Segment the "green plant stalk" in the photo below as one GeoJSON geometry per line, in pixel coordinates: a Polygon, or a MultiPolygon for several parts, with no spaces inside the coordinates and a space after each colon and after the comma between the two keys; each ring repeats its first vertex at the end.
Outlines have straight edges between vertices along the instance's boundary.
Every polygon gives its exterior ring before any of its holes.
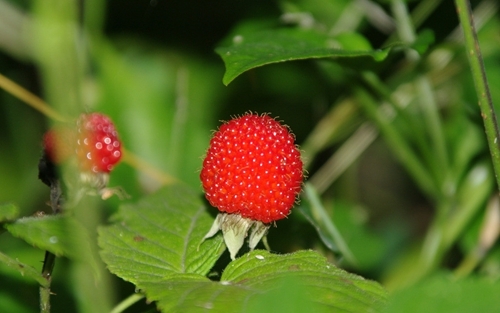
{"type": "Polygon", "coordinates": [[[313,214],[313,218],[315,219],[324,226],[324,230],[333,238],[340,252],[345,258],[348,263],[352,265],[357,266],[358,262],[353,254],[342,236],[336,227],[333,223],[331,218],[325,209],[318,194],[312,185],[307,182],[304,186],[304,191],[307,198],[310,202],[311,206],[311,210],[313,214]]]}
{"type": "Polygon", "coordinates": [[[452,204],[448,201],[442,201],[437,203],[436,209],[437,213],[428,229],[420,252],[420,256],[413,268],[418,269],[417,274],[412,276],[412,283],[418,281],[438,265],[448,247],[444,239],[447,225],[446,214],[439,214],[451,210],[452,204]]]}
{"type": "MultiPolygon", "coordinates": [[[[416,94],[419,95],[417,99],[423,114],[425,123],[428,128],[430,139],[431,137],[432,147],[435,152],[435,157],[434,162],[437,163],[435,167],[440,169],[436,174],[435,178],[438,182],[439,186],[443,186],[444,181],[444,177],[443,173],[446,173],[449,166],[447,149],[441,121],[430,83],[427,77],[422,74],[415,81],[416,94]]],[[[416,34],[410,17],[408,13],[406,5],[403,0],[392,0],[392,9],[396,22],[399,36],[405,43],[412,44],[416,39],[416,34]]],[[[420,62],[420,56],[415,50],[407,50],[407,59],[411,62],[420,62]]]]}
{"type": "MultiPolygon", "coordinates": [[[[420,27],[424,22],[434,11],[437,7],[441,4],[442,0],[423,0],[418,2],[418,3],[412,11],[411,14],[411,24],[416,28],[420,27]]],[[[393,43],[397,41],[397,33],[392,33],[382,46],[384,47],[393,43]]]]}
{"type": "Polygon", "coordinates": [[[481,52],[474,25],[470,3],[466,0],[455,0],[459,20],[464,33],[465,45],[470,67],[471,69],[474,83],[478,97],[478,101],[482,116],[495,174],[497,185],[500,189],[500,148],[499,144],[500,136],[496,113],[494,109],[482,58],[481,52]]]}
{"type": "Polygon", "coordinates": [[[375,126],[370,122],[364,122],[342,145],[321,167],[309,180],[309,183],[313,185],[320,194],[324,193],[331,184],[353,164],[373,141],[377,138],[379,133],[375,126]]]}
{"type": "MultiPolygon", "coordinates": [[[[397,103],[395,101],[393,96],[396,92],[392,90],[381,81],[377,75],[372,72],[364,71],[362,75],[364,82],[368,84],[378,96],[382,97],[386,102],[390,104],[397,114],[397,116],[400,116],[406,124],[412,128],[417,129],[420,122],[421,121],[416,119],[409,114],[407,110],[397,103]]],[[[413,135],[416,144],[418,148],[429,164],[432,164],[431,161],[434,157],[433,149],[429,146],[428,142],[428,138],[423,133],[419,132],[415,132],[411,135],[413,135]]]]}
{"type": "Polygon", "coordinates": [[[441,4],[442,0],[421,0],[412,12],[411,16],[412,18],[412,24],[416,27],[420,26],[425,20],[428,16],[432,14],[437,7],[441,4]]]}
{"type": "MultiPolygon", "coordinates": [[[[50,297],[51,293],[50,291],[50,287],[45,287],[41,286],[40,289],[40,312],[43,313],[50,313],[50,297]]],[[[50,277],[47,281],[48,281],[50,285],[50,277]]]]}
{"type": "Polygon", "coordinates": [[[101,0],[88,0],[83,3],[83,25],[87,33],[94,37],[96,36],[101,37],[104,26],[104,23],[106,11],[106,7],[107,1],[101,0]]]}
{"type": "Polygon", "coordinates": [[[454,271],[454,274],[453,272],[455,278],[460,279],[468,276],[477,266],[483,258],[483,256],[479,254],[476,250],[474,250],[465,257],[459,265],[454,271]]]}
{"type": "Polygon", "coordinates": [[[391,9],[395,18],[396,26],[397,31],[400,39],[407,43],[411,44],[416,40],[416,36],[410,15],[408,13],[406,5],[403,0],[391,0],[391,9]]]}
{"type": "Polygon", "coordinates": [[[347,128],[349,124],[352,124],[356,117],[358,112],[358,108],[352,98],[348,98],[341,101],[332,107],[328,113],[320,120],[301,146],[302,152],[302,157],[304,160],[304,167],[308,169],[313,160],[320,151],[324,149],[336,139],[341,132],[347,128]]]}
{"type": "Polygon", "coordinates": [[[78,5],[76,0],[65,1],[47,0],[45,1],[35,1],[33,8],[33,22],[30,31],[30,39],[33,44],[33,55],[44,83],[44,93],[46,101],[52,105],[56,112],[62,113],[63,116],[76,117],[84,110],[83,88],[85,65],[86,61],[81,53],[84,44],[78,23],[78,5]]]}
{"type": "Polygon", "coordinates": [[[454,271],[454,276],[458,279],[468,276],[485,258],[500,236],[500,197],[497,195],[493,195],[490,199],[485,210],[477,241],[472,249],[468,253],[454,271]]]}
{"type": "Polygon", "coordinates": [[[416,155],[395,127],[391,123],[379,108],[373,97],[368,92],[361,88],[356,88],[355,93],[360,103],[364,108],[366,112],[376,123],[380,129],[389,145],[402,163],[410,173],[412,177],[424,193],[432,198],[436,198],[438,195],[434,181],[428,172],[426,168],[420,161],[416,155]]]}
{"type": "MultiPolygon", "coordinates": [[[[91,97],[86,97],[84,91],[86,76],[89,72],[86,50],[87,41],[81,29],[80,10],[79,2],[75,0],[64,1],[50,0],[34,2],[33,11],[33,27],[30,32],[34,58],[39,68],[44,84],[44,94],[55,110],[64,116],[76,117],[90,105],[91,97]]],[[[100,263],[96,273],[90,264],[83,262],[71,262],[71,285],[75,288],[74,293],[80,312],[109,312],[113,304],[114,289],[109,278],[110,273],[106,271],[104,264],[100,263]],[[96,278],[94,274],[102,276],[96,278]]],[[[75,211],[80,221],[87,227],[91,234],[95,234],[96,225],[101,222],[100,216],[94,203],[90,203],[88,207],[77,207],[75,211]]],[[[93,248],[97,246],[94,235],[90,244],[93,248]]],[[[73,175],[63,169],[62,177],[73,175]]],[[[75,199],[73,196],[67,199],[75,199]]],[[[41,294],[42,300],[45,294],[41,294]]]]}
{"type": "MultiPolygon", "coordinates": [[[[480,210],[484,208],[484,199],[488,198],[494,185],[493,174],[479,184],[475,183],[468,183],[474,185],[474,191],[467,190],[467,187],[458,190],[456,199],[451,199],[445,198],[438,201],[437,214],[434,218],[426,234],[425,240],[422,245],[420,256],[413,265],[412,274],[407,277],[406,284],[416,282],[428,274],[438,266],[446,254],[464,231],[471,220],[480,210]]],[[[479,169],[487,170],[488,166],[484,162],[473,168],[466,179],[472,180],[473,172],[479,169]]],[[[466,264],[465,268],[459,270],[463,276],[466,272],[461,272],[472,264],[466,264]]],[[[475,260],[466,260],[467,263],[475,260]]],[[[467,183],[462,184],[467,186],[467,183]]]]}
{"type": "Polygon", "coordinates": [[[55,263],[56,256],[52,253],[46,250],[42,271],[42,277],[46,280],[46,285],[42,285],[39,290],[40,296],[40,309],[42,313],[46,313],[50,312],[50,304],[51,288],[52,274],[55,263]]]}

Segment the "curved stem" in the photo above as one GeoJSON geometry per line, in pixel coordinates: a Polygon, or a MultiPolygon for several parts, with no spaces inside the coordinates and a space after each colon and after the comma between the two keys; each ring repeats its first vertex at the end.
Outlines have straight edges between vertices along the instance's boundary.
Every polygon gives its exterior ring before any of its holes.
{"type": "Polygon", "coordinates": [[[144,295],[139,293],[134,293],[122,301],[114,307],[110,313],[120,313],[122,312],[134,304],[138,301],[144,298],[144,295]]]}
{"type": "Polygon", "coordinates": [[[16,259],[14,259],[4,253],[0,252],[0,263],[1,263],[19,272],[22,276],[27,277],[37,282],[44,287],[48,286],[46,279],[34,268],[26,264],[20,262],[16,259]]]}

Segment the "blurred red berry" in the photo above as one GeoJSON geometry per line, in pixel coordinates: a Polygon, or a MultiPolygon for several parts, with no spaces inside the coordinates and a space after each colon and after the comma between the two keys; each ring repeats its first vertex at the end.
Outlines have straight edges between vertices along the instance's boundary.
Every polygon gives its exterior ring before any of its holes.
{"type": "Polygon", "coordinates": [[[77,122],[77,131],[76,152],[78,159],[78,164],[83,171],[91,171],[95,173],[109,173],[120,160],[122,156],[121,143],[114,125],[110,118],[100,113],[81,114],[77,122]]]}

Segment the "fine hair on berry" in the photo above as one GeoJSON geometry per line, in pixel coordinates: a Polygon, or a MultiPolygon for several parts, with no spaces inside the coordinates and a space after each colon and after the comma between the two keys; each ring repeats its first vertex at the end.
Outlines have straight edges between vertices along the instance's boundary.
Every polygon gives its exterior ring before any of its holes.
{"type": "Polygon", "coordinates": [[[295,144],[295,138],[288,127],[266,114],[247,113],[241,117],[237,117],[225,123],[214,133],[204,160],[200,176],[207,200],[222,212],[239,214],[243,217],[266,223],[270,223],[286,217],[292,208],[301,189],[303,178],[303,164],[299,150],[295,144]]]}

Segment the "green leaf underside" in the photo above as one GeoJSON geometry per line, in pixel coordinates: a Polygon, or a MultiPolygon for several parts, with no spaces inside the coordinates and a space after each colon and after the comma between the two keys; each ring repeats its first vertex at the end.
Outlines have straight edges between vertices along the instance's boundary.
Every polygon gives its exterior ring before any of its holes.
{"type": "Polygon", "coordinates": [[[8,204],[0,204],[0,222],[10,221],[15,219],[17,218],[19,214],[19,210],[17,206],[11,203],[6,203],[8,204]]]}
{"type": "Polygon", "coordinates": [[[111,272],[128,281],[134,283],[162,281],[167,276],[174,274],[191,273],[205,276],[222,252],[223,243],[221,234],[200,244],[202,239],[211,226],[213,220],[207,212],[201,200],[200,196],[186,187],[178,185],[166,187],[134,204],[125,205],[121,206],[118,213],[112,217],[113,225],[99,228],[99,244],[102,249],[101,255],[111,272]]]}
{"type": "Polygon", "coordinates": [[[76,260],[80,260],[88,258],[88,253],[90,250],[90,246],[88,242],[88,237],[85,229],[77,220],[71,217],[62,215],[52,216],[34,217],[28,217],[22,218],[11,224],[4,225],[5,227],[13,236],[21,238],[31,245],[50,252],[58,256],[65,256],[76,260]]]}
{"type": "Polygon", "coordinates": [[[381,61],[388,55],[389,49],[364,51],[349,50],[345,50],[340,47],[338,42],[325,34],[312,30],[282,28],[281,29],[258,32],[234,37],[233,45],[226,47],[220,47],[215,50],[222,58],[226,66],[226,71],[222,82],[227,85],[238,76],[248,70],[265,65],[274,63],[315,58],[365,57],[371,57],[377,61],[381,61]]]}
{"type": "Polygon", "coordinates": [[[230,263],[222,275],[220,282],[211,281],[204,277],[190,274],[168,276],[162,281],[140,283],[138,287],[146,292],[149,300],[156,301],[163,312],[264,312],[278,312],[291,305],[307,308],[311,312],[378,312],[386,302],[386,292],[380,285],[344,271],[327,262],[325,258],[312,251],[302,251],[285,255],[272,254],[266,251],[255,250],[230,263]],[[289,295],[295,295],[292,299],[289,295]]]}

